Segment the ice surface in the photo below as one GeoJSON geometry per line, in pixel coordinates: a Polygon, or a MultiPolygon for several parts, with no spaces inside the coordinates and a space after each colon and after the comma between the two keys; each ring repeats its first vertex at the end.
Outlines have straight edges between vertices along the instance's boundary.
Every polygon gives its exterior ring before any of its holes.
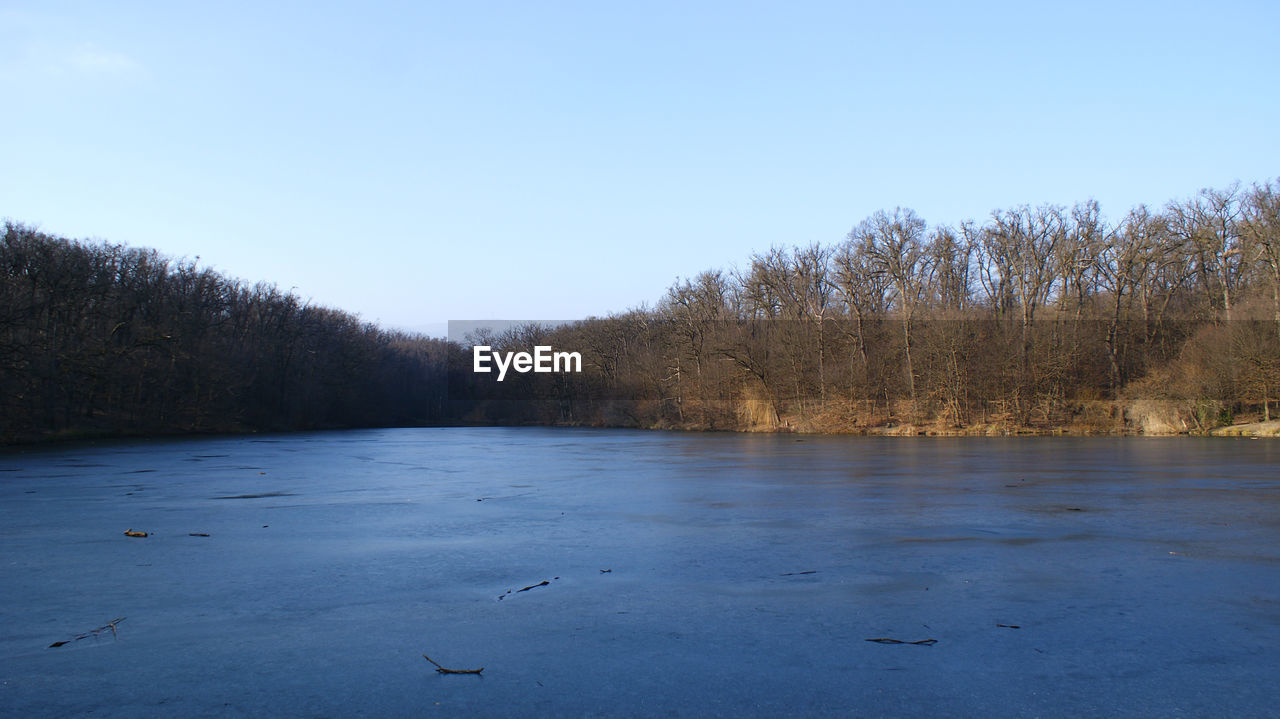
{"type": "Polygon", "coordinates": [[[0,715],[11,716],[1000,716],[1275,716],[1280,689],[1280,442],[1223,439],[851,438],[489,428],[387,430],[70,445],[0,454],[0,715]],[[485,668],[481,676],[438,675],[422,653],[450,668],[485,668]],[[872,643],[869,638],[937,639],[934,646],[872,643]],[[121,616],[117,630],[74,639],[121,616]]]}

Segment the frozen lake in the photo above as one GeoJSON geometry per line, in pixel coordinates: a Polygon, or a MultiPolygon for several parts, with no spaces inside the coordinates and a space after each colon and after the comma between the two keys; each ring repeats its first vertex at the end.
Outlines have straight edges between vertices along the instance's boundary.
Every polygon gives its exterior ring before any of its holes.
{"type": "Polygon", "coordinates": [[[724,435],[551,429],[450,428],[82,444],[0,453],[0,716],[878,716],[1276,716],[1280,688],[1280,442],[1225,439],[871,438],[724,435]],[[449,668],[485,668],[482,675],[439,675],[423,653],[449,668]],[[876,644],[875,637],[936,644],[876,644]]]}

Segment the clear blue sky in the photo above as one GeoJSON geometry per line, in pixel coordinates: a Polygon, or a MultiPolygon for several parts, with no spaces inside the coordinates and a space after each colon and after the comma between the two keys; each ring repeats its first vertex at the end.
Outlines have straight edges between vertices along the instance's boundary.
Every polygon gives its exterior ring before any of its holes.
{"type": "Polygon", "coordinates": [[[676,277],[737,264],[770,246],[836,242],[857,222],[881,207],[912,206],[932,223],[953,223],[1016,204],[1097,199],[1112,218],[1138,203],[1161,204],[1205,188],[1280,176],[1280,2],[1156,3],[563,2],[457,3],[0,2],[0,215],[73,237],[96,237],[190,257],[232,276],[265,281],[388,326],[440,330],[446,320],[513,317],[564,319],[603,314],[657,300],[676,277]]]}

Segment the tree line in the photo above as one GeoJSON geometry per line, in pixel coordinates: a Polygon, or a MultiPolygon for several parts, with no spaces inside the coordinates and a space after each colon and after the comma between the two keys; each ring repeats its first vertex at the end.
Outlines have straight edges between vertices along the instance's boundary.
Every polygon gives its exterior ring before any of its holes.
{"type": "Polygon", "coordinates": [[[478,420],[553,421],[722,429],[771,428],[846,431],[891,426],[961,429],[973,426],[1134,432],[1143,412],[1164,413],[1174,429],[1204,430],[1240,415],[1270,420],[1280,388],[1280,195],[1276,183],[1208,189],[1159,209],[1138,206],[1116,221],[1106,220],[1096,202],[997,209],[986,220],[931,226],[910,208],[877,212],[857,224],[838,244],[774,249],[753,255],[741,270],[709,270],[671,286],[657,306],[555,327],[526,325],[485,340],[505,349],[550,344],[582,351],[590,376],[549,380],[522,378],[473,413],[478,420]]]}
{"type": "Polygon", "coordinates": [[[454,342],[381,329],[340,310],[315,306],[265,283],[250,284],[147,249],[71,240],[7,221],[0,252],[0,442],[67,436],[440,424],[560,424],[742,430],[876,431],[888,428],[972,431],[1033,429],[1083,431],[1204,430],[1236,418],[1272,419],[1280,384],[1280,186],[1270,182],[1206,190],[1156,209],[1140,206],[1112,222],[1094,202],[999,209],[984,220],[932,226],[910,209],[877,212],[854,226],[841,242],[756,252],[739,270],[709,270],[674,283],[655,306],[564,324],[528,323],[454,342]],[[512,375],[502,384],[471,371],[471,344],[512,352],[544,344],[583,355],[582,374],[512,375]]]}
{"type": "Polygon", "coordinates": [[[342,311],[310,305],[272,285],[233,280],[188,260],[172,260],[153,250],[63,239],[8,221],[0,247],[0,441],[101,435],[274,430],[433,423],[444,417],[443,377],[447,350],[444,341],[383,330],[342,311]]]}

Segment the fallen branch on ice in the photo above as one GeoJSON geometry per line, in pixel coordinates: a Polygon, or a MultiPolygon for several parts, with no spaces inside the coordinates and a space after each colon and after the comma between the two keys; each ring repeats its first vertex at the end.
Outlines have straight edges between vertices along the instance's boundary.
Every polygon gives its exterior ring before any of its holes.
{"type": "Polygon", "coordinates": [[[937,643],[937,640],[933,638],[915,641],[907,641],[890,638],[869,638],[864,641],[886,644],[905,644],[931,646],[937,643]]]}
{"type": "Polygon", "coordinates": [[[62,646],[74,641],[77,641],[92,636],[96,638],[103,632],[109,629],[112,634],[113,638],[118,638],[117,629],[116,625],[120,622],[124,621],[127,617],[121,617],[115,619],[100,627],[88,631],[76,636],[69,640],[60,641],[52,643],[48,648],[53,648],[62,646]]]}
{"type": "Polygon", "coordinates": [[[484,669],[483,667],[476,669],[461,670],[455,669],[449,669],[442,666],[426,655],[421,655],[429,662],[435,666],[438,673],[443,674],[473,674],[478,675],[482,673],[484,669]]]}

